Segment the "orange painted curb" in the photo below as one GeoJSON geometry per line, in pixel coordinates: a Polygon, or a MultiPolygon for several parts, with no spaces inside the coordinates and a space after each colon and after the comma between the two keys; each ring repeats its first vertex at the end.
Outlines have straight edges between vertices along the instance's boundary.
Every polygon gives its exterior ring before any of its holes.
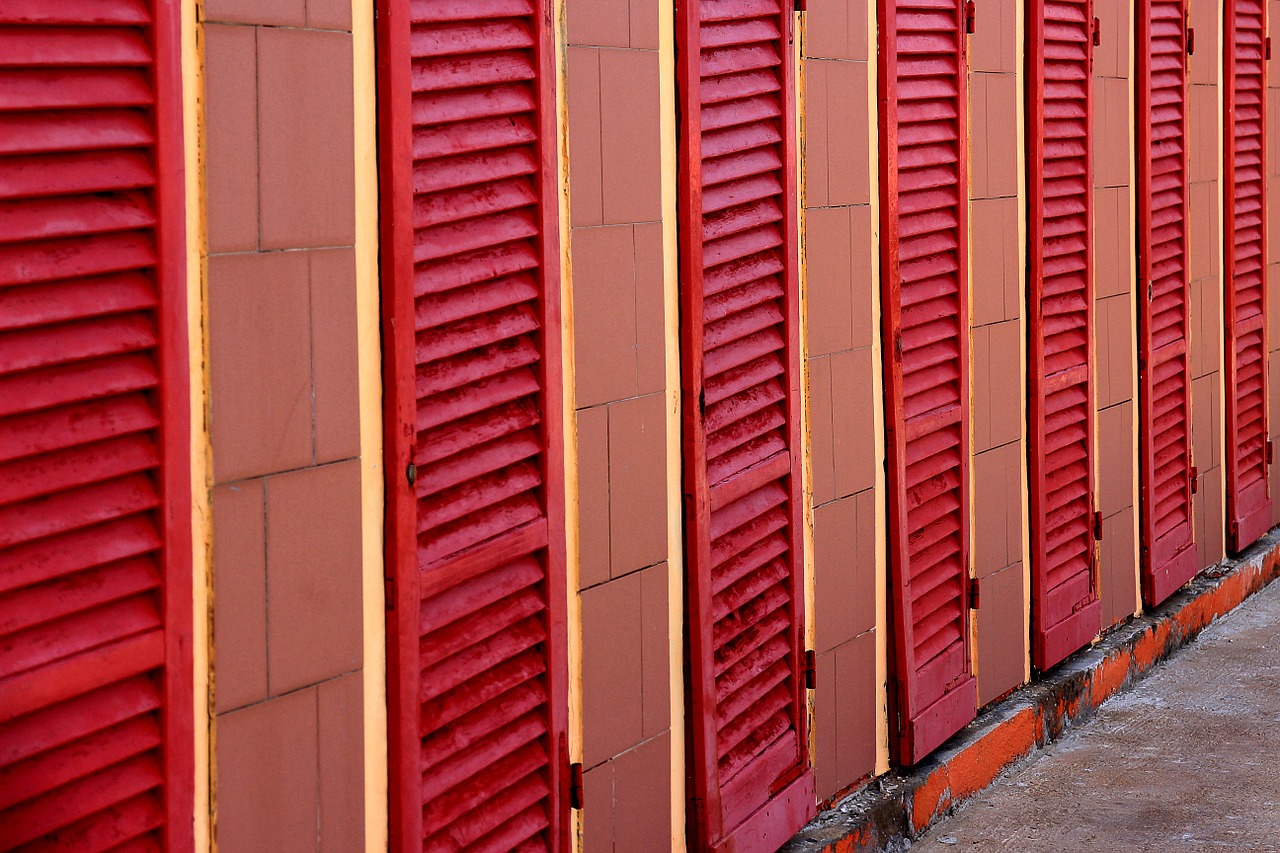
{"type": "Polygon", "coordinates": [[[781,853],[852,853],[881,850],[904,839],[914,838],[969,797],[990,785],[1009,765],[1053,741],[1119,691],[1146,675],[1154,666],[1194,639],[1202,630],[1280,576],[1280,530],[1263,538],[1228,568],[1212,566],[1158,608],[1108,632],[1095,646],[1078,652],[1058,667],[987,709],[924,762],[910,771],[895,771],[840,799],[785,845],[781,853]]]}

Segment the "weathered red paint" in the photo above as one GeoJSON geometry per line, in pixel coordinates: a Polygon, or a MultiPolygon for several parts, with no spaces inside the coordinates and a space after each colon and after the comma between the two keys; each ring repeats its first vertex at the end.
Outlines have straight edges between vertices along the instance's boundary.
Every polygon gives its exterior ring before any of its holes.
{"type": "Polygon", "coordinates": [[[897,762],[913,765],[975,716],[976,692],[971,672],[969,631],[970,443],[969,397],[967,55],[964,6],[959,0],[926,4],[879,0],[881,139],[881,267],[890,547],[896,705],[892,750],[897,762]]]}
{"type": "Polygon", "coordinates": [[[680,183],[682,358],[688,582],[691,770],[690,811],[698,848],[720,851],[772,851],[787,840],[815,811],[813,774],[809,767],[803,660],[803,593],[797,206],[792,7],[781,0],[738,0],[680,6],[677,30],[681,100],[680,183]]]}
{"type": "Polygon", "coordinates": [[[1263,0],[1225,0],[1224,9],[1224,273],[1226,428],[1226,490],[1227,548],[1241,551],[1270,529],[1273,512],[1268,479],[1267,381],[1268,377],[1267,283],[1266,78],[1266,12],[1263,0]]]}
{"type": "Polygon", "coordinates": [[[1029,309],[1028,340],[1029,466],[1032,580],[1032,653],[1034,666],[1044,671],[1090,641],[1101,628],[1101,606],[1098,594],[1098,544],[1095,537],[1095,395],[1093,375],[1095,344],[1093,281],[1093,38],[1095,23],[1092,0],[1034,0],[1028,10],[1027,156],[1029,309]]]}
{"type": "Polygon", "coordinates": [[[63,2],[0,4],[0,849],[134,847],[191,851],[195,776],[193,732],[191,479],[179,3],[162,0],[105,3],[63,2]]]}
{"type": "Polygon", "coordinates": [[[554,35],[550,0],[494,0],[424,4],[387,0],[378,7],[384,349],[386,412],[389,745],[393,850],[569,848],[565,542],[554,35]]]}
{"type": "Polygon", "coordinates": [[[1139,350],[1141,569],[1144,602],[1151,606],[1162,601],[1197,573],[1192,506],[1191,388],[1188,345],[1189,299],[1187,256],[1187,44],[1185,0],[1140,0],[1136,7],[1136,44],[1151,47],[1137,51],[1136,107],[1138,304],[1139,350]]]}

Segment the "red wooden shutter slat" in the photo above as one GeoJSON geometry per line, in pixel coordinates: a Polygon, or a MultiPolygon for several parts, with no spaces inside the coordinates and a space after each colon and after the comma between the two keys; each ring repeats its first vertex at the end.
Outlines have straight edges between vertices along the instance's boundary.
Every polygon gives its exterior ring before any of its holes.
{"type": "Polygon", "coordinates": [[[678,30],[682,82],[681,197],[681,297],[686,319],[682,329],[688,543],[691,678],[690,715],[694,779],[690,802],[700,850],[775,850],[814,813],[814,782],[807,758],[807,718],[803,675],[803,570],[800,508],[797,217],[792,9],[780,0],[685,6],[678,30]]]}
{"type": "Polygon", "coordinates": [[[554,52],[549,3],[514,2],[411,4],[394,0],[380,7],[384,178],[384,259],[388,400],[388,503],[389,643],[393,845],[396,850],[568,849],[567,662],[559,336],[558,215],[554,52]]]}
{"type": "Polygon", "coordinates": [[[194,762],[190,643],[191,597],[190,483],[182,198],[179,27],[172,4],[70,2],[57,4],[18,2],[0,8],[0,567],[0,842],[4,850],[99,849],[128,844],[168,850],[191,850],[194,762]]]}
{"type": "Polygon", "coordinates": [[[1032,653],[1034,666],[1044,671],[1087,643],[1101,628],[1101,606],[1098,594],[1098,546],[1094,538],[1095,399],[1092,372],[1094,329],[1092,222],[1093,11],[1091,0],[1036,0],[1028,13],[1028,166],[1029,366],[1029,472],[1032,530],[1032,653]]]}
{"type": "Polygon", "coordinates": [[[1190,366],[1187,346],[1189,318],[1187,251],[1187,216],[1188,184],[1186,140],[1187,115],[1186,6],[1183,0],[1145,0],[1137,5],[1137,43],[1151,48],[1138,51],[1136,93],[1137,157],[1140,446],[1141,554],[1144,599],[1150,606],[1164,600],[1197,572],[1191,495],[1190,366]]]}
{"type": "Polygon", "coordinates": [[[931,5],[928,10],[885,0],[880,5],[881,102],[882,286],[889,471],[889,517],[897,714],[892,746],[895,758],[904,765],[917,762],[975,716],[976,693],[971,671],[968,623],[969,531],[969,420],[967,254],[968,215],[966,53],[963,2],[931,5]]]}
{"type": "Polygon", "coordinates": [[[1226,432],[1227,436],[1226,481],[1227,546],[1230,551],[1241,551],[1270,529],[1272,514],[1267,455],[1267,289],[1265,140],[1266,114],[1265,5],[1257,0],[1225,0],[1224,178],[1225,298],[1226,432]]]}

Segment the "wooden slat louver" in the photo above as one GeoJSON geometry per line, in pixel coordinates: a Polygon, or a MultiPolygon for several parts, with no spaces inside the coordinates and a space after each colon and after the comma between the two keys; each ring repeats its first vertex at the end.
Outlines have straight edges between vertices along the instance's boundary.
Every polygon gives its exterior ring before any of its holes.
{"type": "Polygon", "coordinates": [[[1225,0],[1224,166],[1225,316],[1226,413],[1227,545],[1231,551],[1244,550],[1271,527],[1272,507],[1268,484],[1267,393],[1267,230],[1265,162],[1266,104],[1266,52],[1265,4],[1258,0],[1225,0]]]}
{"type": "Polygon", "coordinates": [[[967,281],[968,199],[965,13],[960,0],[881,0],[880,28],[882,292],[889,484],[889,519],[898,719],[893,746],[897,760],[906,765],[917,762],[974,716],[977,697],[969,659],[969,343],[967,281]]]}
{"type": "Polygon", "coordinates": [[[1044,671],[1089,642],[1101,627],[1095,518],[1093,340],[1092,64],[1094,23],[1091,0],[1036,0],[1028,13],[1028,181],[1029,351],[1029,460],[1032,542],[1032,649],[1034,666],[1044,671]]]}
{"type": "Polygon", "coordinates": [[[166,2],[0,2],[0,850],[191,850],[194,768],[191,632],[190,436],[184,275],[181,96],[176,9],[166,2]]]}
{"type": "Polygon", "coordinates": [[[563,512],[555,85],[550,3],[533,0],[419,0],[387,3],[381,11],[385,269],[387,326],[389,502],[389,683],[392,707],[393,832],[396,850],[562,850],[568,847],[567,714],[563,512]]]}
{"type": "Polygon", "coordinates": [[[700,850],[773,851],[814,813],[814,783],[808,763],[804,665],[799,413],[797,203],[794,103],[793,17],[790,5],[779,0],[706,0],[685,6],[677,29],[681,88],[681,277],[684,409],[690,643],[692,770],[691,806],[700,850]]]}
{"type": "Polygon", "coordinates": [[[1143,0],[1137,6],[1137,44],[1151,47],[1138,52],[1136,91],[1137,157],[1139,356],[1141,521],[1141,555],[1144,599],[1150,606],[1162,601],[1197,573],[1192,506],[1193,482],[1188,338],[1187,211],[1188,185],[1186,142],[1187,107],[1186,42],[1186,10],[1184,0],[1143,0]]]}

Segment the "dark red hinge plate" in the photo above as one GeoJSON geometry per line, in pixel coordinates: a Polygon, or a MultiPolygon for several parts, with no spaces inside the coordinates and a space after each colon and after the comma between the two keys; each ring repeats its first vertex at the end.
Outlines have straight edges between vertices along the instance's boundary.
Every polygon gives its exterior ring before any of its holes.
{"type": "Polygon", "coordinates": [[[579,763],[572,763],[569,768],[569,791],[570,805],[572,809],[579,810],[584,809],[584,786],[583,765],[579,763]]]}
{"type": "Polygon", "coordinates": [[[816,650],[806,650],[804,654],[804,678],[806,690],[816,690],[816,650]]]}

